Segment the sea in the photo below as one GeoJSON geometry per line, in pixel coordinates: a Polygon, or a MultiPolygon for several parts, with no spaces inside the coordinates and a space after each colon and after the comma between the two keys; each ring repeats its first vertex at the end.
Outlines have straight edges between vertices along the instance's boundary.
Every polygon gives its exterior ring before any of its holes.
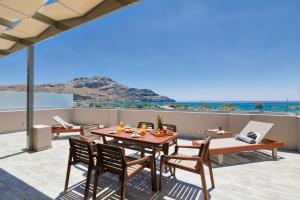
{"type": "Polygon", "coordinates": [[[209,105],[211,108],[211,110],[219,110],[220,107],[225,104],[230,104],[233,108],[234,106],[235,111],[243,111],[254,112],[258,111],[271,112],[283,112],[296,113],[300,114],[300,102],[298,101],[243,101],[208,101],[190,102],[186,101],[188,102],[113,102],[107,103],[114,107],[120,106],[121,107],[126,104],[129,105],[135,105],[139,104],[144,105],[166,106],[175,105],[173,106],[178,106],[187,107],[192,110],[198,110],[198,108],[202,105],[209,105]],[[263,109],[261,110],[256,109],[255,107],[258,103],[263,105],[263,109]]]}

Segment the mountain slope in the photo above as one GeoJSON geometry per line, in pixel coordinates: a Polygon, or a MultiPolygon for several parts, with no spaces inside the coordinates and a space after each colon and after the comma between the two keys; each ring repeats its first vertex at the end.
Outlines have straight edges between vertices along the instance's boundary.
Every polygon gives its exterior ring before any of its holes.
{"type": "MultiPolygon", "coordinates": [[[[35,91],[39,92],[56,93],[63,93],[74,94],[74,100],[77,101],[132,101],[155,102],[172,102],[176,101],[165,96],[162,96],[149,89],[144,89],[130,88],[126,86],[122,85],[115,81],[107,77],[95,76],[90,78],[84,77],[76,78],[66,83],[48,83],[35,86],[35,91]]],[[[8,86],[0,86],[0,91],[26,91],[26,85],[10,85],[8,86]]]]}

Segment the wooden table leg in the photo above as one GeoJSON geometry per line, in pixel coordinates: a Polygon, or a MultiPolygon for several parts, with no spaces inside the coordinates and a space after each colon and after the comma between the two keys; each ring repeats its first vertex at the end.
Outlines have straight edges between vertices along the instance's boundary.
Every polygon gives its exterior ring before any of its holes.
{"type": "MultiPolygon", "coordinates": [[[[164,155],[169,155],[169,144],[167,143],[162,146],[162,147],[164,155]]],[[[166,166],[164,166],[164,172],[167,173],[168,171],[168,167],[166,166]]]]}
{"type": "MultiPolygon", "coordinates": [[[[153,146],[152,151],[152,155],[154,166],[153,165],[154,175],[154,182],[157,187],[157,178],[156,165],[156,159],[155,158],[156,150],[153,146]]],[[[157,192],[157,188],[156,186],[155,188],[155,192],[157,192]]]]}
{"type": "Polygon", "coordinates": [[[102,136],[103,143],[106,144],[107,142],[105,136],[102,136]]]}

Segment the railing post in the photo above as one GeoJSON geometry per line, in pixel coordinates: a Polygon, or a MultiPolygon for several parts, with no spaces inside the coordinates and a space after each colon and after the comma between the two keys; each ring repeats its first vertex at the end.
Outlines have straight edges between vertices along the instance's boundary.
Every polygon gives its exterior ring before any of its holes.
{"type": "Polygon", "coordinates": [[[33,149],[33,131],[34,111],[34,46],[31,46],[27,48],[27,108],[26,117],[27,137],[27,149],[30,151],[34,150],[33,149]]]}

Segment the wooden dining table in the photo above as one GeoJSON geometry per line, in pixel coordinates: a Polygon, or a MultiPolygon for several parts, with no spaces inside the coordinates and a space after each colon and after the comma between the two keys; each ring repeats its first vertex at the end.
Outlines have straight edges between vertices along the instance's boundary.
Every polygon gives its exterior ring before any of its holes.
{"type": "MultiPolygon", "coordinates": [[[[122,147],[139,151],[141,151],[141,157],[143,157],[145,153],[152,155],[154,163],[154,169],[156,176],[156,165],[155,154],[161,150],[162,148],[167,149],[170,142],[175,140],[177,139],[179,134],[177,132],[173,132],[172,135],[160,136],[161,137],[155,136],[149,132],[145,132],[147,133],[143,136],[137,137],[131,137],[132,133],[120,132],[119,134],[118,132],[112,133],[112,130],[116,130],[117,129],[116,125],[115,127],[110,127],[102,129],[97,129],[92,131],[91,133],[94,134],[98,135],[102,137],[104,143],[107,143],[107,138],[113,138],[116,143],[113,143],[113,145],[121,146],[122,147]]],[[[139,132],[139,128],[135,128],[135,132],[139,132]]]]}

